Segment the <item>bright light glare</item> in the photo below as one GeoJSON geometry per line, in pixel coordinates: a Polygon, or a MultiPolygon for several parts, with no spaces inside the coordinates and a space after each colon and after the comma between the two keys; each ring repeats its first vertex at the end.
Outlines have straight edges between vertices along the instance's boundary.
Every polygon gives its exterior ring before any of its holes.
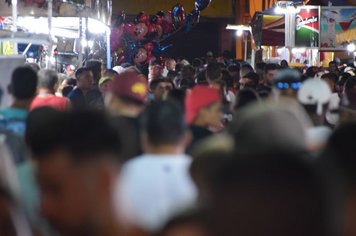
{"type": "Polygon", "coordinates": [[[297,50],[301,53],[305,53],[306,51],[306,49],[304,48],[300,48],[297,50]]]}
{"type": "Polygon", "coordinates": [[[356,49],[356,45],[353,43],[351,43],[347,45],[347,50],[350,52],[354,52],[356,49]]]}
{"type": "Polygon", "coordinates": [[[82,39],[81,42],[82,47],[86,47],[89,46],[87,47],[92,48],[94,44],[94,42],[90,40],[88,41],[84,39],[82,39]]]}
{"type": "Polygon", "coordinates": [[[97,20],[89,18],[88,21],[88,29],[91,33],[102,34],[109,30],[108,26],[101,22],[97,20]]]}
{"type": "Polygon", "coordinates": [[[281,8],[283,7],[277,6],[276,6],[274,10],[276,14],[284,14],[285,13],[285,9],[281,8]]]}
{"type": "Polygon", "coordinates": [[[297,54],[298,53],[298,49],[297,48],[293,48],[292,51],[293,54],[297,54]]]}
{"type": "Polygon", "coordinates": [[[238,30],[237,29],[236,34],[238,37],[242,36],[243,32],[242,30],[238,30]]]}
{"type": "Polygon", "coordinates": [[[282,48],[278,48],[277,51],[278,55],[281,55],[282,54],[284,49],[282,48]]]}

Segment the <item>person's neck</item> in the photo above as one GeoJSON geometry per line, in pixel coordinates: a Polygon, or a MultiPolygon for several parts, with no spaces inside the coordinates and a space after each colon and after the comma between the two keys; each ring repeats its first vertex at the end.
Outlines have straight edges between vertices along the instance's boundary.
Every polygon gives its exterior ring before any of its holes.
{"type": "Polygon", "coordinates": [[[193,123],[192,125],[200,127],[204,127],[204,128],[208,127],[208,125],[205,120],[205,119],[200,118],[198,117],[193,123]]]}
{"type": "Polygon", "coordinates": [[[28,110],[29,110],[30,106],[32,102],[32,99],[28,99],[30,100],[15,100],[10,107],[13,108],[28,110]]]}
{"type": "Polygon", "coordinates": [[[38,90],[38,94],[39,96],[50,95],[54,95],[55,93],[55,91],[45,88],[39,88],[38,90]]]}
{"type": "Polygon", "coordinates": [[[151,146],[147,148],[147,152],[145,153],[154,154],[181,154],[184,152],[183,148],[179,145],[164,145],[152,146],[151,144],[151,146]]]}

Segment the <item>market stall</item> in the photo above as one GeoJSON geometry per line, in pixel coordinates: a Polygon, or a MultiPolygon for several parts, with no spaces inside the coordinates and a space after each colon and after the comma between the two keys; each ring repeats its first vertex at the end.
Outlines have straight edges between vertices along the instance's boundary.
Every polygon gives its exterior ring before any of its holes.
{"type": "MultiPolygon", "coordinates": [[[[104,63],[110,60],[110,30],[109,26],[111,21],[111,0],[79,0],[75,1],[55,0],[15,0],[0,0],[0,39],[1,43],[0,54],[4,55],[15,54],[22,54],[29,60],[33,61],[47,67],[54,67],[60,70],[64,64],[74,64],[79,67],[84,61],[90,57],[104,58],[104,63]],[[32,50],[39,51],[31,54],[32,50]],[[35,58],[30,56],[35,54],[35,58]]],[[[110,67],[110,62],[106,64],[110,67]]]]}

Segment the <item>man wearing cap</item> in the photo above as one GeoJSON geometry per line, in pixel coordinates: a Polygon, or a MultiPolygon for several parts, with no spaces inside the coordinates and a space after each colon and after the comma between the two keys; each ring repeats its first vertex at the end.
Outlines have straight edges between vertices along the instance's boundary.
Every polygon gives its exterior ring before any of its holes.
{"type": "Polygon", "coordinates": [[[325,117],[332,94],[332,93],[328,85],[325,81],[317,79],[308,79],[302,83],[297,95],[299,101],[304,107],[312,121],[314,126],[307,131],[307,145],[310,151],[318,151],[322,149],[331,133],[331,129],[325,125],[326,117],[325,117]]]}
{"type": "Polygon", "coordinates": [[[190,125],[190,129],[192,133],[192,141],[190,145],[187,150],[189,154],[189,150],[199,141],[207,137],[213,133],[208,128],[212,126],[216,126],[220,124],[221,120],[222,112],[221,114],[222,105],[221,103],[222,97],[220,93],[217,89],[210,87],[202,85],[196,85],[192,90],[188,92],[185,101],[186,115],[186,122],[190,125]]]}
{"type": "Polygon", "coordinates": [[[146,78],[144,76],[133,71],[128,71],[122,73],[114,78],[108,92],[105,94],[105,106],[114,116],[115,123],[120,126],[121,124],[132,131],[127,133],[124,139],[125,145],[122,145],[125,147],[123,156],[125,159],[129,159],[142,153],[140,142],[140,132],[139,117],[145,106],[148,91],[146,78]]]}
{"type": "Polygon", "coordinates": [[[113,78],[108,76],[103,76],[105,77],[101,77],[98,84],[99,85],[99,89],[102,95],[105,97],[106,94],[109,90],[112,83],[113,78]]]}

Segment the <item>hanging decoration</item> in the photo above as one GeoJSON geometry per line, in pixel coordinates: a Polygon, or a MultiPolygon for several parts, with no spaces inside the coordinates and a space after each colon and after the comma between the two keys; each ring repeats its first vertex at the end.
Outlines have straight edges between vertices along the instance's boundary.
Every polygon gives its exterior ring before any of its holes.
{"type": "Polygon", "coordinates": [[[212,0],[195,0],[195,8],[187,15],[182,4],[178,3],[172,7],[171,11],[160,11],[153,15],[149,15],[143,11],[138,14],[133,22],[126,22],[126,16],[124,11],[114,21],[111,33],[111,50],[115,58],[114,64],[119,64],[125,62],[127,62],[138,65],[147,65],[149,61],[162,58],[162,53],[173,45],[161,45],[162,41],[182,30],[187,32],[199,22],[200,14],[201,11],[208,7],[212,0]]]}

